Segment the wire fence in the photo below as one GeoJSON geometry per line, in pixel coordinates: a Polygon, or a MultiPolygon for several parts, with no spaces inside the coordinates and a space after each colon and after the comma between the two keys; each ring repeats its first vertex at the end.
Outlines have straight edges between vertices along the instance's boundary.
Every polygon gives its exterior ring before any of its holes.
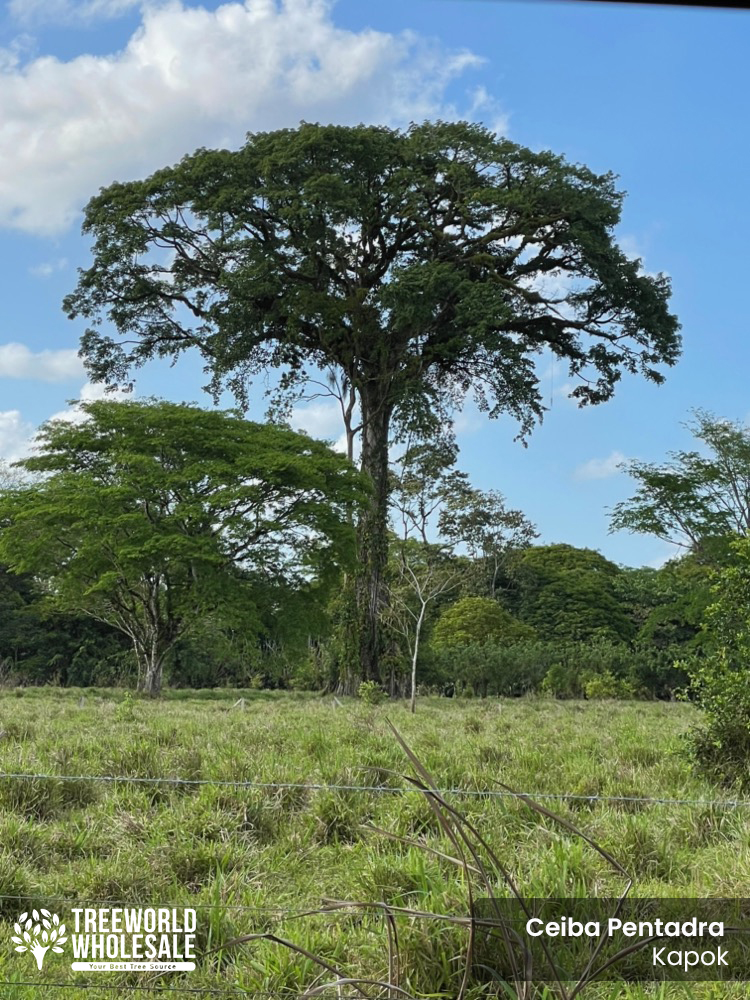
{"type": "MultiPolygon", "coordinates": [[[[281,791],[285,790],[343,792],[382,795],[425,794],[425,790],[414,786],[320,782],[269,781],[117,775],[88,775],[0,771],[0,781],[82,783],[163,787],[216,787],[240,790],[281,791]]],[[[646,806],[689,807],[729,810],[750,808],[750,799],[716,799],[712,798],[590,794],[569,792],[523,791],[493,788],[480,789],[454,787],[430,790],[445,798],[451,797],[496,800],[522,800],[573,802],[593,804],[630,804],[646,806]]],[[[290,1000],[304,994],[304,990],[279,992],[227,986],[151,985],[131,985],[102,982],[70,982],[22,979],[0,979],[3,995],[11,988],[33,988],[34,992],[68,990],[73,996],[80,991],[96,990],[125,994],[156,994],[190,996],[245,996],[259,999],[290,1000]]],[[[24,895],[0,893],[0,900],[28,904],[31,898],[42,899],[48,904],[82,907],[187,908],[204,911],[217,909],[283,920],[316,914],[331,917],[348,911],[340,909],[327,909],[325,904],[296,907],[242,904],[226,902],[150,902],[146,904],[120,899],[76,899],[65,896],[50,896],[29,892],[24,895]]],[[[333,986],[319,994],[341,1000],[362,1000],[363,994],[342,994],[339,987],[333,986]]]]}
{"type": "MultiPolygon", "coordinates": [[[[93,989],[113,991],[121,991],[171,993],[195,995],[249,996],[256,997],[280,998],[285,995],[278,992],[274,992],[214,987],[191,987],[182,985],[178,987],[151,985],[140,986],[136,985],[124,986],[120,984],[94,983],[66,983],[51,981],[13,980],[0,980],[0,986],[34,987],[36,989],[53,989],[82,990],[93,989]]],[[[354,1000],[353,996],[340,1000],[354,1000]]],[[[286,997],[293,997],[294,993],[288,993],[286,997]]]]}
{"type": "MultiPolygon", "coordinates": [[[[426,794],[422,789],[412,786],[398,786],[328,783],[243,781],[216,779],[196,779],[172,777],[149,777],[118,775],[76,775],[45,773],[22,773],[0,772],[0,780],[81,782],[154,786],[219,787],[241,790],[294,790],[350,792],[380,794],[426,794]]],[[[721,809],[750,808],[750,799],[723,799],[594,794],[538,791],[520,791],[501,789],[472,789],[456,787],[430,790],[443,797],[461,797],[487,799],[497,799],[574,801],[593,803],[621,803],[682,807],[707,807],[721,809]]]]}
{"type": "MultiPolygon", "coordinates": [[[[142,985],[144,986],[100,983],[66,983],[51,981],[13,980],[0,980],[0,986],[31,987],[35,989],[65,989],[70,991],[94,989],[110,991],[155,992],[164,994],[173,993],[181,995],[212,995],[263,998],[275,998],[275,1000],[292,1000],[296,997],[304,995],[304,991],[272,992],[238,988],[205,987],[142,985]]],[[[345,994],[339,993],[337,987],[331,986],[329,990],[317,991],[317,995],[324,996],[327,991],[338,1000],[362,1000],[362,995],[345,994]]]]}

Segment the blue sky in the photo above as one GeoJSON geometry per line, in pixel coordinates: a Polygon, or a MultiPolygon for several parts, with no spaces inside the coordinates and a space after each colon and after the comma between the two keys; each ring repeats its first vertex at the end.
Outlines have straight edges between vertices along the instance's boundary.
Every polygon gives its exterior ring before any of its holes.
{"type": "MultiPolygon", "coordinates": [[[[312,121],[406,123],[432,117],[477,119],[533,149],[548,148],[597,171],[613,170],[627,194],[619,237],[626,251],[642,258],[647,272],[667,271],[673,280],[673,306],[683,326],[684,356],[660,388],[626,377],[613,402],[581,411],[566,398],[566,372],[544,370],[544,386],[551,409],[525,449],[515,441],[510,420],[488,421],[469,407],[459,421],[460,463],[478,487],[499,489],[538,525],[543,541],[591,546],[623,565],[659,564],[672,550],[654,539],[608,534],[607,507],[630,495],[629,480],[615,468],[622,458],[658,459],[691,441],[683,425],[696,405],[732,419],[750,418],[750,358],[745,301],[750,203],[747,192],[750,12],[583,3],[497,2],[490,0],[318,0],[140,3],[129,0],[9,0],[0,12],[0,252],[3,261],[0,303],[0,458],[18,458],[40,421],[66,410],[69,400],[96,396],[75,353],[83,325],[67,321],[59,303],[89,259],[87,243],[80,235],[80,209],[100,185],[144,175],[200,146],[239,146],[245,132],[312,121]]],[[[150,366],[138,377],[138,392],[207,403],[199,360],[183,359],[176,367],[150,366]]],[[[294,416],[298,424],[332,440],[340,436],[335,411],[319,401],[294,416]]]]}

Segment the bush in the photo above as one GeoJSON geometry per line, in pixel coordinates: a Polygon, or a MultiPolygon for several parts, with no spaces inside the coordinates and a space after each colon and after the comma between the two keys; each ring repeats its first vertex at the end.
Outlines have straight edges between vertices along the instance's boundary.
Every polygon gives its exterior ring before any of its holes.
{"type": "Polygon", "coordinates": [[[717,572],[713,589],[715,601],[705,612],[704,627],[716,651],[703,663],[692,664],[689,694],[704,712],[704,721],[687,735],[689,752],[697,768],[723,784],[735,785],[744,792],[750,789],[750,688],[747,665],[750,660],[750,537],[744,537],[731,544],[732,562],[717,572]]]}
{"type": "Polygon", "coordinates": [[[700,668],[694,669],[689,694],[704,711],[703,721],[690,730],[686,737],[687,751],[697,770],[722,784],[735,786],[742,792],[750,791],[750,686],[746,670],[739,670],[732,667],[724,656],[719,655],[700,668]]]}
{"type": "Polygon", "coordinates": [[[371,680],[361,682],[358,689],[358,696],[365,704],[372,705],[377,705],[382,703],[387,696],[378,683],[371,680]]]}
{"type": "MultiPolygon", "coordinates": [[[[541,691],[558,698],[648,697],[653,698],[671,697],[688,683],[687,663],[677,660],[673,650],[656,650],[600,640],[587,642],[553,642],[533,641],[499,644],[495,642],[473,643],[450,649],[429,648],[419,666],[421,679],[434,690],[446,694],[459,694],[469,687],[475,694],[514,697],[541,691]]],[[[696,654],[691,662],[701,662],[696,654]]]]}
{"type": "Polygon", "coordinates": [[[582,671],[577,664],[568,662],[557,662],[551,666],[544,678],[541,687],[543,692],[556,698],[580,698],[584,696],[586,683],[594,677],[590,671],[582,671]]]}
{"type": "Polygon", "coordinates": [[[593,676],[585,682],[584,691],[586,698],[591,699],[632,699],[635,695],[633,685],[625,679],[616,677],[608,670],[601,674],[593,676]]]}
{"type": "Polygon", "coordinates": [[[445,692],[463,693],[467,691],[483,696],[491,695],[511,697],[519,696],[538,689],[550,665],[554,661],[555,649],[551,644],[535,642],[518,643],[511,645],[499,645],[495,642],[469,644],[453,649],[432,650],[429,682],[440,685],[445,692]]]}

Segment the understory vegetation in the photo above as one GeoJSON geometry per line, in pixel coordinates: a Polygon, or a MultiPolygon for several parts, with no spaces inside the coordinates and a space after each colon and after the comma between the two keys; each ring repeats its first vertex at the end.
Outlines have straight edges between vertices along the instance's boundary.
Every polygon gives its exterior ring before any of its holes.
{"type": "MultiPolygon", "coordinates": [[[[199,958],[196,971],[164,980],[112,973],[106,983],[141,988],[120,996],[159,996],[148,987],[240,989],[249,997],[293,997],[323,978],[314,961],[266,939],[222,948],[242,935],[273,933],[355,976],[388,977],[387,933],[381,911],[360,906],[296,917],[331,900],[399,907],[455,917],[468,915],[466,876],[444,856],[454,852],[423,795],[400,776],[415,774],[386,721],[390,720],[442,790],[499,791],[498,781],[529,793],[611,853],[634,879],[638,896],[742,896],[750,871],[747,810],[710,803],[719,797],[714,786],[690,770],[684,755],[684,738],[698,715],[690,704],[425,698],[414,717],[402,702],[369,706],[358,700],[249,690],[167,693],[160,702],[106,690],[19,689],[0,693],[0,770],[6,774],[33,773],[44,778],[0,778],[0,979],[8,983],[29,980],[27,959],[11,950],[12,919],[29,906],[46,906],[63,917],[73,905],[97,901],[196,906],[199,958]],[[183,778],[204,784],[185,785],[60,781],[56,774],[183,778]],[[354,791],[303,785],[386,786],[394,792],[354,791]],[[267,787],[237,788],[231,782],[268,782],[267,787]],[[689,800],[682,804],[647,803],[644,798],[689,800]],[[562,792],[579,797],[566,800],[542,798],[562,792]]],[[[528,896],[617,896],[624,881],[598,853],[565,828],[513,798],[470,794],[445,798],[466,815],[528,896]]],[[[396,915],[402,987],[409,995],[454,998],[461,982],[466,930],[449,922],[396,915]]],[[[605,984],[586,988],[591,998],[744,997],[745,985],[702,984],[656,988],[605,984]]],[[[91,974],[71,972],[68,959],[46,962],[44,980],[71,985],[55,994],[72,1000],[94,978],[85,996],[98,1000],[110,995],[91,974]]],[[[7,1000],[38,1000],[38,986],[2,985],[7,1000]]],[[[467,999],[496,995],[487,984],[471,980],[467,999]]],[[[508,895],[498,875],[496,891],[508,895]]]]}

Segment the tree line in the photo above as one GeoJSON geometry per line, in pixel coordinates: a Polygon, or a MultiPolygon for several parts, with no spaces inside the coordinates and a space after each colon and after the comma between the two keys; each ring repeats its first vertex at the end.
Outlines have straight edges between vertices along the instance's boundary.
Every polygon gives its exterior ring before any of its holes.
{"type": "MultiPolygon", "coordinates": [[[[115,402],[82,403],[80,421],[53,420],[41,427],[33,454],[7,473],[0,494],[0,665],[6,682],[93,685],[126,683],[156,695],[163,681],[180,686],[250,685],[347,691],[357,653],[356,613],[346,581],[357,568],[356,518],[371,496],[370,483],[345,455],[281,424],[248,422],[241,414],[155,400],[115,402]]],[[[389,473],[390,524],[381,625],[385,650],[379,683],[388,694],[416,696],[417,687],[443,694],[512,695],[542,690],[559,697],[672,697],[689,682],[689,676],[730,633],[728,601],[716,612],[717,586],[730,596],[742,592],[745,550],[734,541],[750,506],[750,429],[700,413],[692,429],[705,452],[681,452],[661,467],[630,463],[636,493],[612,511],[612,526],[654,532],[654,518],[663,519],[662,534],[687,550],[658,569],[619,567],[595,551],[566,544],[536,544],[537,532],[521,511],[509,508],[500,492],[477,490],[456,466],[458,451],[449,429],[429,443],[408,441],[397,452],[389,473]],[[683,534],[686,517],[700,545],[683,534]]]]}

